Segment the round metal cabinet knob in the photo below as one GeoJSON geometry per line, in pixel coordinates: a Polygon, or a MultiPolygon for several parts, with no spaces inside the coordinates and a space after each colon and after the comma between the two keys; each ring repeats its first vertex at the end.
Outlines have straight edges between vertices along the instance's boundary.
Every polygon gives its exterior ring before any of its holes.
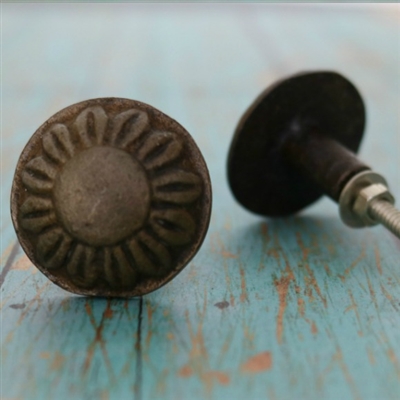
{"type": "Polygon", "coordinates": [[[20,243],[29,258],[50,280],[70,292],[86,295],[127,297],[143,295],[159,288],[179,273],[198,251],[208,229],[211,211],[211,184],[205,161],[189,133],[174,120],[152,107],[138,101],[116,98],[99,98],[78,103],[61,110],[44,123],[33,135],[24,149],[17,164],[11,195],[11,211],[13,223],[20,243]]]}
{"type": "Polygon", "coordinates": [[[361,96],[352,83],[338,73],[332,72],[315,72],[301,74],[279,81],[261,94],[244,114],[237,127],[231,146],[228,159],[228,179],[233,194],[242,205],[254,213],[273,217],[291,215],[309,205],[325,194],[339,203],[342,220],[349,226],[360,227],[381,223],[400,238],[400,213],[393,208],[394,199],[387,187],[385,179],[372,171],[355,156],[364,133],[365,119],[365,109],[361,96]]]}

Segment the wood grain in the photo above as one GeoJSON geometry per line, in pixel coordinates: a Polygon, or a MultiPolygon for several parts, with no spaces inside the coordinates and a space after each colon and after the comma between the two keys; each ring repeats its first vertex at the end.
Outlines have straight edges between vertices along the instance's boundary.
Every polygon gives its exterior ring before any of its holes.
{"type": "Polygon", "coordinates": [[[227,187],[225,167],[227,151],[237,120],[256,95],[276,79],[299,71],[324,69],[340,71],[359,87],[367,103],[368,127],[360,157],[385,175],[395,194],[400,199],[399,162],[400,18],[398,6],[369,5],[153,4],[2,4],[2,133],[1,338],[1,396],[3,400],[84,399],[238,399],[398,399],[400,391],[400,298],[399,241],[381,228],[350,230],[339,221],[337,206],[326,198],[294,218],[266,221],[246,212],[235,202],[227,187]],[[34,268],[18,246],[8,213],[10,186],[18,155],[34,130],[47,118],[70,103],[101,96],[127,97],[151,104],[180,122],[193,136],[208,162],[214,190],[213,214],[209,233],[199,253],[180,275],[164,287],[146,297],[128,300],[76,297],[55,286],[34,268]]]}

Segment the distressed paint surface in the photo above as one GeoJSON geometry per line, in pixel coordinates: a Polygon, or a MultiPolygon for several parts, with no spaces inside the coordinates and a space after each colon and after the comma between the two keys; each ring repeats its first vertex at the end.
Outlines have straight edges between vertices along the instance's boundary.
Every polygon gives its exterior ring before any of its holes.
{"type": "Polygon", "coordinates": [[[400,395],[400,242],[382,228],[355,231],[345,227],[338,218],[337,207],[326,198],[296,217],[280,220],[263,220],[242,210],[230,194],[225,177],[226,153],[238,119],[257,94],[276,79],[303,70],[327,69],[340,71],[358,86],[367,102],[368,126],[360,156],[387,177],[396,197],[400,198],[399,158],[400,144],[400,17],[398,5],[279,5],[98,4],[2,4],[2,109],[1,276],[1,396],[3,400],[82,399],[343,399],[398,399],[400,395]],[[213,214],[209,233],[199,253],[182,273],[163,288],[143,298],[126,301],[77,297],[55,286],[33,267],[17,243],[8,212],[12,174],[20,151],[36,128],[53,113],[72,103],[99,96],[125,97],[147,102],[179,121],[193,136],[208,162],[214,189],[213,214]]]}

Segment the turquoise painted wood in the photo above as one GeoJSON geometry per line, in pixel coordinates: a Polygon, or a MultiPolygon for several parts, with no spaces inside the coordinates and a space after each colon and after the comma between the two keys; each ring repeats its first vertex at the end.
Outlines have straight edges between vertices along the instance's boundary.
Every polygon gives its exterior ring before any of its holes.
{"type": "Polygon", "coordinates": [[[380,227],[367,230],[350,230],[339,221],[336,205],[326,198],[295,217],[282,220],[268,220],[249,214],[234,201],[227,187],[225,165],[230,140],[238,118],[259,92],[276,79],[299,71],[327,69],[341,72],[355,82],[365,97],[368,113],[368,126],[360,156],[388,178],[395,195],[400,199],[400,46],[400,17],[398,5],[321,5],[107,4],[2,4],[2,93],[1,292],[1,396],[2,400],[87,399],[113,400],[182,399],[308,399],[400,399],[400,242],[380,227]],[[180,275],[163,288],[143,298],[125,301],[87,298],[71,295],[46,280],[29,262],[16,241],[9,215],[9,192],[16,160],[28,138],[44,120],[65,106],[89,98],[102,96],[128,97],[149,103],[176,119],[190,131],[208,162],[214,190],[213,216],[207,238],[199,253],[180,275]]]}

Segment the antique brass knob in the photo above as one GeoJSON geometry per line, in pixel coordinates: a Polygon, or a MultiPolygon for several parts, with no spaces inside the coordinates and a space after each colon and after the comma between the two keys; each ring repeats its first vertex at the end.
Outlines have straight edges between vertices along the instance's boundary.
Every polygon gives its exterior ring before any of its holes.
{"type": "Polygon", "coordinates": [[[353,84],[341,75],[333,72],[316,72],[301,74],[279,81],[261,94],[242,117],[235,132],[228,159],[228,179],[233,194],[243,206],[255,213],[271,217],[291,215],[309,205],[325,194],[339,203],[341,219],[350,227],[361,227],[382,224],[400,238],[400,212],[393,207],[394,200],[383,177],[373,171],[355,156],[364,133],[365,119],[365,108],[360,94],[353,84]]]}
{"type": "Polygon", "coordinates": [[[208,229],[211,210],[211,186],[208,171],[202,155],[189,133],[174,120],[149,105],[136,101],[117,98],[99,98],[78,103],[61,110],[44,123],[33,135],[22,152],[16,168],[11,195],[11,211],[14,227],[22,247],[32,262],[53,282],[71,292],[86,295],[127,297],[144,295],[162,286],[179,273],[198,251],[208,229]]]}

